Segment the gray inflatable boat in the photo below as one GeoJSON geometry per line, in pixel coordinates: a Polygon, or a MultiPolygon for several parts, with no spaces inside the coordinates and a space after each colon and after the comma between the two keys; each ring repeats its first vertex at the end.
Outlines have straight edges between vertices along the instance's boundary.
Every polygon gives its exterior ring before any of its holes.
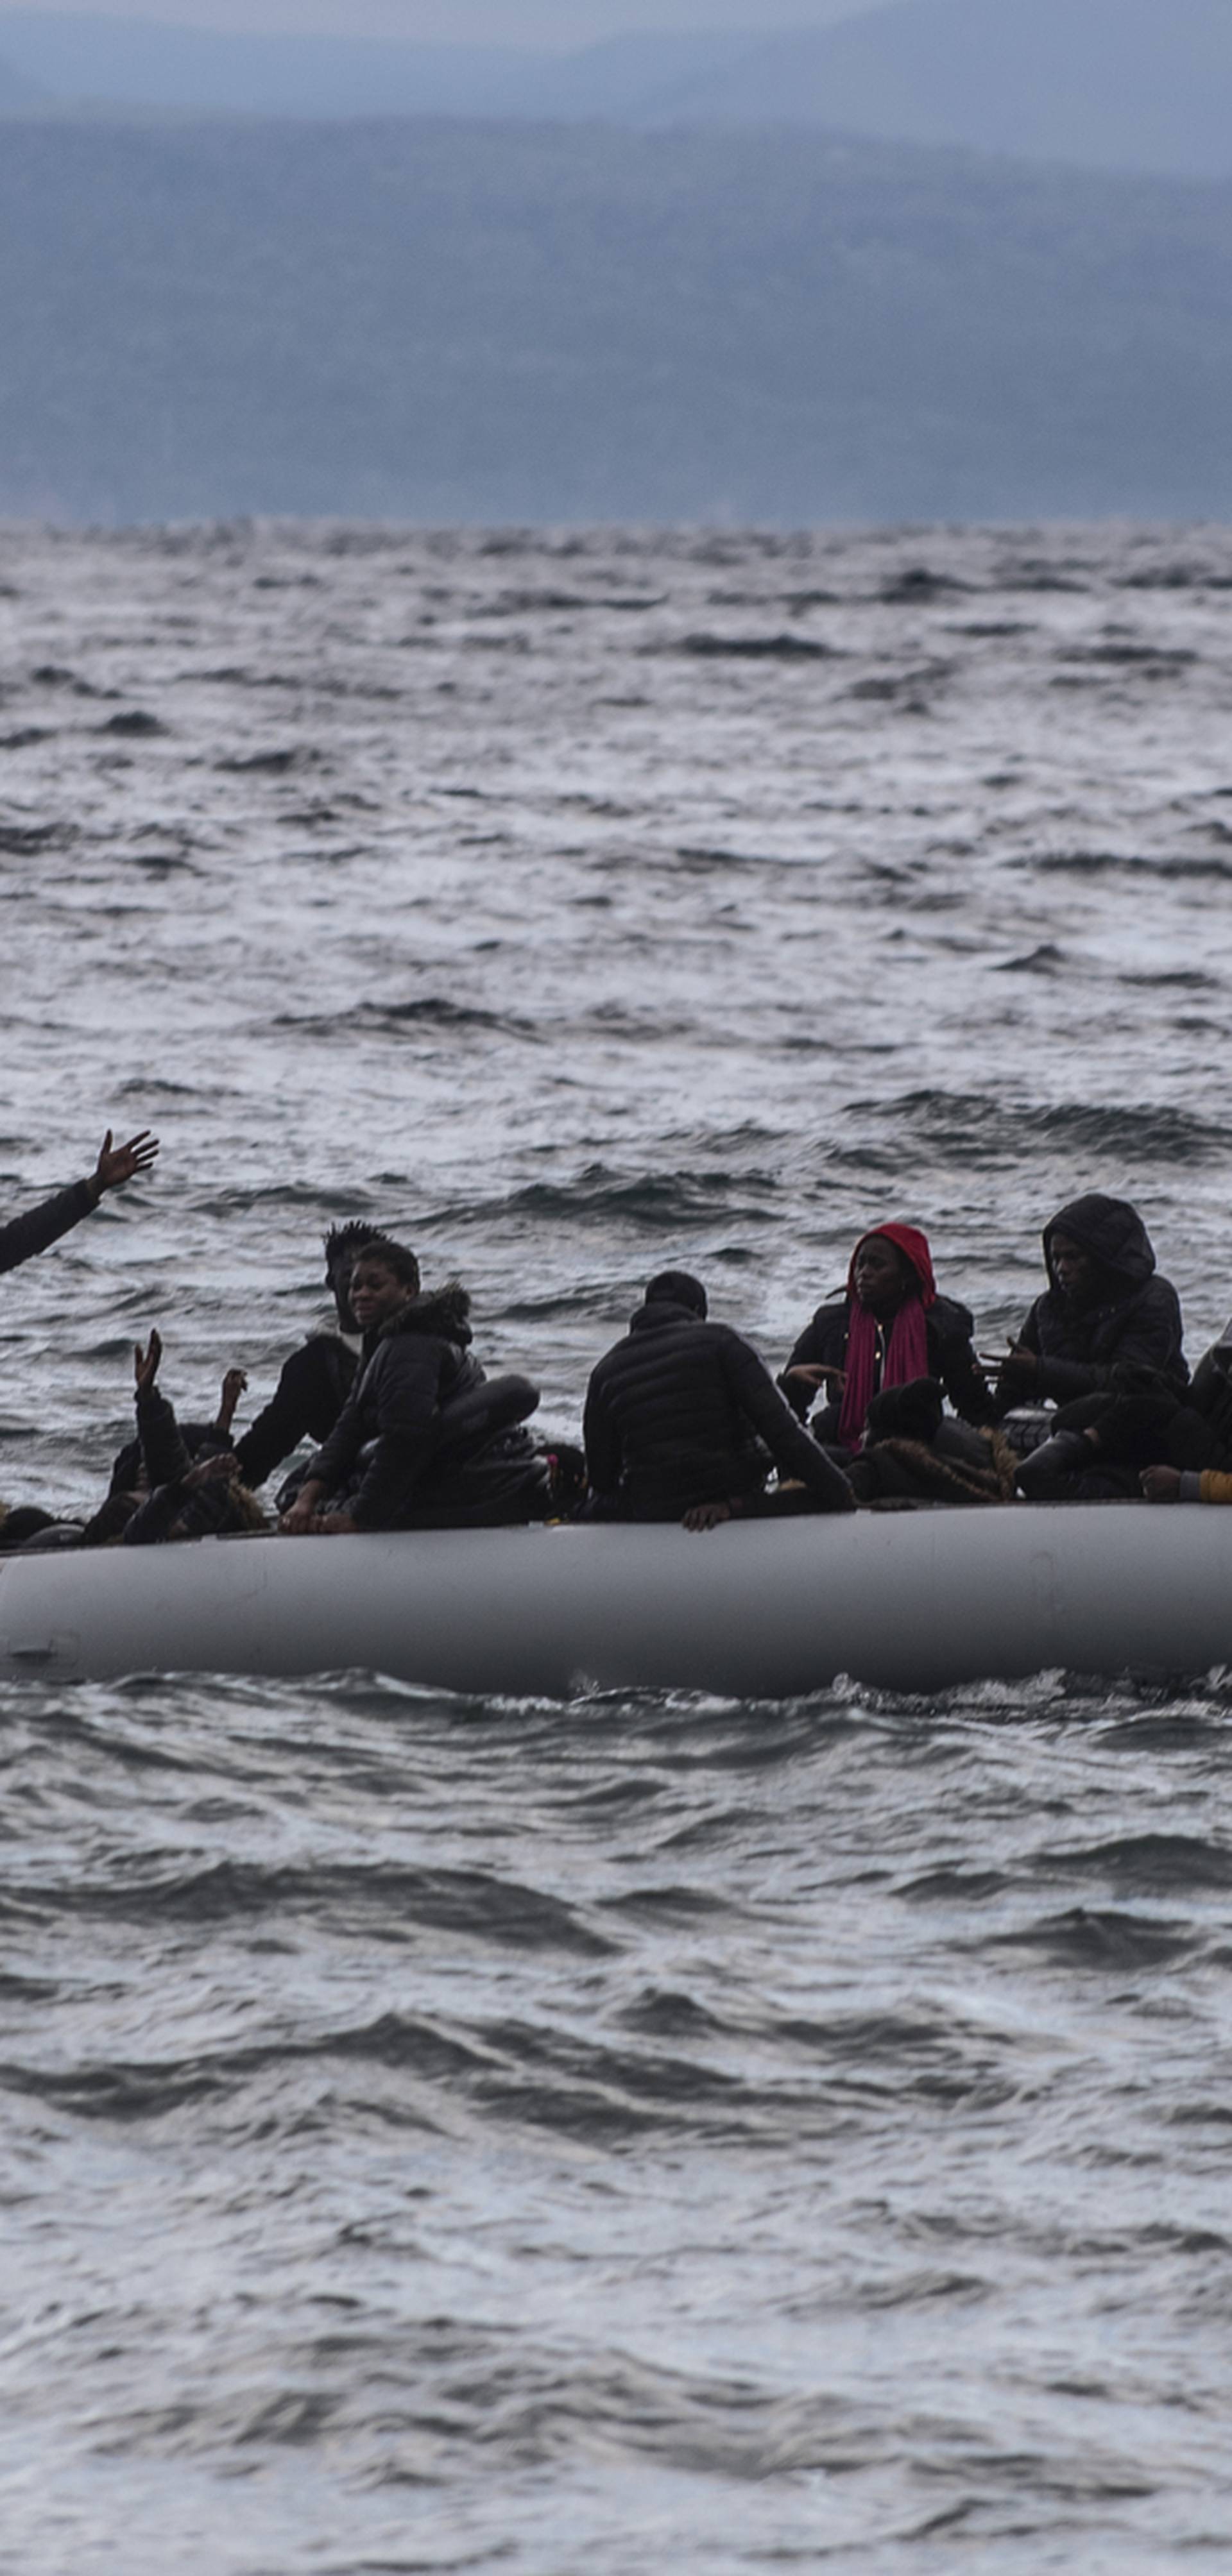
{"type": "Polygon", "coordinates": [[[727,1525],[702,1538],[673,1527],[596,1526],[291,1539],[239,1538],[151,1548],[0,1559],[0,1678],[108,1678],[147,1670],[289,1676],[352,1668],[377,1669],[409,1683],[482,1694],[569,1696],[587,1688],[698,1689],[746,1697],[805,1695],[846,1674],[865,1684],[921,1693],[987,1677],[1016,1678],[1054,1667],[1093,1673],[1195,1673],[1232,1661],[1232,1513],[1206,1507],[1075,1506],[917,1512],[727,1525]]]}

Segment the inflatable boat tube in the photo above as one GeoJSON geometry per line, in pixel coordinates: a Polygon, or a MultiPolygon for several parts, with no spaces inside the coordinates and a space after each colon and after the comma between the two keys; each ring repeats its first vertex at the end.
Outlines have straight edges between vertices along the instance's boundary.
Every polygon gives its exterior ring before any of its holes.
{"type": "Polygon", "coordinates": [[[745,1697],[809,1694],[843,1674],[865,1684],[921,1693],[988,1677],[1017,1678],[1056,1666],[1089,1673],[1194,1673],[1232,1660],[1232,1512],[1207,1507],[1025,1506],[1009,1509],[934,1511],[727,1525],[702,1538],[673,1527],[604,1526],[291,1539],[239,1538],[149,1548],[0,1559],[0,1678],[107,1678],[151,1670],[293,1677],[349,1668],[377,1669],[406,1682],[477,1694],[570,1696],[589,1687],[704,1690],[745,1697]]]}

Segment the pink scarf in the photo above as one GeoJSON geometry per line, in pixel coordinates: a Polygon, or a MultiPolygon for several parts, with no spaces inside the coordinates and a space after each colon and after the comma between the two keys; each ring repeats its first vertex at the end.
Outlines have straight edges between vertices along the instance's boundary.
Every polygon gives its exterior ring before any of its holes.
{"type": "Polygon", "coordinates": [[[896,1311],[886,1338],[880,1380],[877,1374],[878,1341],[884,1330],[872,1312],[860,1304],[854,1290],[855,1261],[866,1234],[854,1250],[849,1272],[848,1293],[851,1301],[846,1358],[846,1376],[838,1432],[839,1442],[851,1452],[860,1448],[868,1406],[879,1387],[899,1386],[930,1374],[927,1335],[927,1310],[935,1301],[936,1293],[927,1238],[916,1228],[891,1222],[868,1231],[891,1241],[909,1262],[919,1281],[919,1292],[910,1294],[896,1311]]]}

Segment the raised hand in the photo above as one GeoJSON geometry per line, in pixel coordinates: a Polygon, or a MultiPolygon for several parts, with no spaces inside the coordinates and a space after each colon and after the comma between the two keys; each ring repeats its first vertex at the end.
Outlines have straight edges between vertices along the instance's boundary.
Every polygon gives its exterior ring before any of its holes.
{"type": "Polygon", "coordinates": [[[156,1328],[151,1328],[148,1347],[144,1352],[139,1342],[134,1345],[134,1372],[135,1384],[138,1395],[152,1391],[155,1385],[162,1354],[161,1338],[156,1328]]]}
{"type": "Polygon", "coordinates": [[[218,1428],[224,1433],[229,1432],[242,1394],[246,1391],[248,1384],[248,1375],[242,1368],[236,1366],[228,1369],[223,1378],[219,1406],[216,1420],[218,1428]]]}
{"type": "Polygon", "coordinates": [[[159,1152],[159,1140],[149,1131],[142,1131],[122,1145],[114,1146],[111,1129],[106,1132],[91,1183],[96,1204],[104,1192],[120,1186],[151,1167],[159,1152]]]}

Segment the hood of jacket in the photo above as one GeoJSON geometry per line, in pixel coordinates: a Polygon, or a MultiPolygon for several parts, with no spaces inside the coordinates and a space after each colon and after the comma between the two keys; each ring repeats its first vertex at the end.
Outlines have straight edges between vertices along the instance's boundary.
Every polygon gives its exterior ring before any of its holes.
{"type": "Polygon", "coordinates": [[[1057,1288],[1052,1259],[1052,1239],[1058,1233],[1071,1239],[1094,1257],[1105,1271],[1128,1288],[1142,1286],[1156,1271],[1156,1256],[1140,1215],[1129,1202],[1093,1192],[1077,1199],[1059,1210],[1043,1231],[1044,1258],[1051,1287],[1057,1288]]]}
{"type": "Polygon", "coordinates": [[[468,1319],[471,1301],[468,1292],[455,1280],[439,1288],[423,1291],[407,1301],[385,1320],[376,1337],[376,1343],[410,1333],[432,1335],[466,1348],[472,1340],[472,1332],[468,1319]]]}
{"type": "Polygon", "coordinates": [[[629,1329],[631,1333],[643,1333],[683,1324],[698,1325],[705,1320],[694,1307],[666,1298],[657,1298],[645,1304],[631,1317],[629,1329]]]}
{"type": "Polygon", "coordinates": [[[928,1240],[922,1231],[907,1224],[894,1221],[868,1228],[858,1241],[852,1254],[847,1281],[847,1293],[854,1301],[856,1264],[862,1245],[875,1236],[888,1240],[914,1273],[921,1302],[927,1310],[934,1304],[937,1295],[928,1240]]]}

